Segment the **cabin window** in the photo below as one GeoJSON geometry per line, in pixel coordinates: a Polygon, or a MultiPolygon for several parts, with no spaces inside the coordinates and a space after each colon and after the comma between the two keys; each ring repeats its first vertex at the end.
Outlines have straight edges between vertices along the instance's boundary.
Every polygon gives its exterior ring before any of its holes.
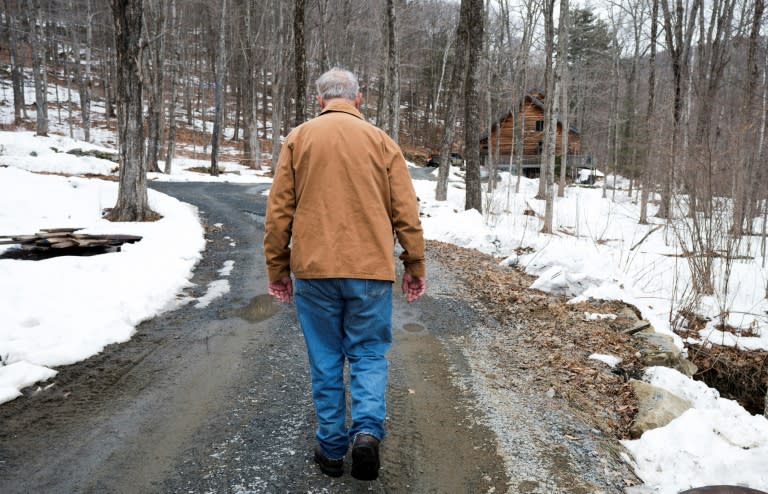
{"type": "Polygon", "coordinates": [[[540,132],[544,130],[544,120],[537,120],[535,123],[535,130],[538,132],[540,132]]]}

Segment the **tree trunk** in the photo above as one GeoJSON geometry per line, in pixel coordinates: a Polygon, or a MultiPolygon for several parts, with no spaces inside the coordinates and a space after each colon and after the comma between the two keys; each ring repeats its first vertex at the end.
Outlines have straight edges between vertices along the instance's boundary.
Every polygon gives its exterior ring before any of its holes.
{"type": "Polygon", "coordinates": [[[295,110],[294,126],[298,126],[306,120],[306,102],[307,80],[306,52],[305,41],[305,13],[307,0],[295,0],[294,7],[293,31],[294,37],[294,69],[296,81],[295,110]]]}
{"type": "Polygon", "coordinates": [[[561,98],[560,111],[562,122],[560,173],[560,178],[558,192],[558,197],[565,197],[566,175],[568,164],[569,130],[569,104],[568,97],[569,75],[567,59],[569,32],[569,4],[568,0],[560,0],[560,7],[559,31],[558,36],[558,64],[561,98]]]}
{"type": "Polygon", "coordinates": [[[539,181],[545,184],[543,198],[545,202],[545,208],[544,223],[541,232],[550,234],[554,232],[553,226],[554,206],[554,171],[557,130],[557,115],[559,83],[558,79],[559,71],[553,68],[554,37],[554,19],[553,14],[555,0],[545,0],[544,7],[545,48],[546,52],[545,79],[546,92],[544,117],[545,125],[544,148],[541,164],[542,174],[539,181]]]}
{"type": "Polygon", "coordinates": [[[14,124],[19,125],[27,117],[24,98],[23,81],[23,68],[18,59],[17,42],[17,16],[18,14],[16,2],[12,0],[5,0],[5,7],[6,13],[5,18],[9,39],[9,52],[12,90],[14,102],[14,124]]]}
{"type": "Polygon", "coordinates": [[[668,219],[671,217],[672,195],[674,191],[677,172],[680,166],[682,137],[682,123],[684,106],[687,92],[687,84],[689,69],[688,59],[697,12],[701,5],[701,0],[692,0],[686,22],[685,8],[682,0],[673,0],[676,2],[674,12],[669,8],[669,0],[661,0],[665,37],[672,67],[674,88],[672,144],[671,155],[665,178],[662,182],[662,194],[661,201],[657,216],[668,219]]]}
{"type": "Polygon", "coordinates": [[[117,203],[107,217],[112,221],[148,221],[157,219],[157,214],[150,209],[148,201],[145,163],[143,159],[144,148],[142,118],[142,82],[140,78],[141,41],[143,9],[141,0],[111,0],[114,23],[116,58],[115,90],[118,109],[118,126],[120,171],[117,203]]]}
{"type": "Polygon", "coordinates": [[[400,94],[399,53],[397,43],[396,16],[394,0],[386,0],[387,38],[387,73],[386,73],[384,94],[385,100],[383,107],[384,111],[383,126],[390,136],[395,142],[399,142],[399,118],[400,94]]]}
{"type": "Polygon", "coordinates": [[[102,73],[102,83],[105,95],[105,113],[107,118],[112,118],[116,116],[114,106],[114,93],[111,81],[113,74],[111,74],[111,68],[113,68],[116,62],[112,54],[112,50],[108,49],[107,61],[102,73]]]}
{"type": "Polygon", "coordinates": [[[273,48],[273,61],[271,96],[272,102],[272,149],[271,168],[273,173],[275,173],[278,161],[281,144],[280,131],[282,124],[283,98],[283,50],[284,38],[283,15],[283,2],[278,0],[276,12],[276,42],[273,48]]]}
{"type": "Polygon", "coordinates": [[[647,213],[648,205],[653,185],[652,177],[655,175],[652,171],[654,166],[654,161],[652,151],[654,147],[654,142],[652,128],[655,100],[655,81],[656,59],[656,42],[658,31],[658,18],[659,0],[652,0],[652,11],[650,20],[651,24],[651,31],[649,51],[648,74],[648,101],[644,123],[645,147],[646,147],[644,168],[642,179],[642,190],[641,195],[639,224],[647,224],[647,213]]]}
{"type": "Polygon", "coordinates": [[[178,34],[179,26],[176,7],[176,0],[170,0],[169,7],[170,23],[170,27],[168,43],[168,50],[173,54],[170,73],[170,93],[169,100],[167,104],[168,132],[166,143],[166,151],[164,169],[164,173],[170,175],[172,172],[172,165],[174,157],[177,127],[176,122],[176,107],[177,103],[179,66],[181,65],[181,60],[178,42],[178,34]]]}
{"type": "Polygon", "coordinates": [[[144,18],[146,35],[151,41],[146,44],[145,62],[147,81],[149,87],[147,136],[146,167],[148,172],[160,172],[158,161],[160,156],[164,95],[163,87],[166,26],[164,3],[156,0],[143,0],[147,14],[144,18]]]}
{"type": "Polygon", "coordinates": [[[482,213],[482,195],[480,171],[480,108],[478,103],[479,99],[479,64],[483,41],[484,19],[484,5],[482,0],[467,0],[469,4],[469,15],[467,27],[467,54],[466,75],[464,89],[465,137],[466,169],[466,187],[465,210],[474,209],[482,213]]]}
{"type": "Polygon", "coordinates": [[[447,185],[450,166],[450,156],[455,136],[455,130],[458,113],[458,97],[464,83],[465,67],[467,52],[467,39],[468,33],[467,29],[470,3],[466,0],[462,0],[461,5],[459,23],[456,30],[456,41],[453,68],[446,96],[446,103],[444,115],[444,133],[441,141],[438,177],[435,198],[438,202],[447,200],[447,185]]]}
{"type": "Polygon", "coordinates": [[[219,23],[218,46],[216,54],[214,99],[215,111],[211,140],[211,159],[210,174],[213,176],[219,176],[219,149],[222,133],[222,126],[225,111],[223,97],[225,82],[226,64],[228,55],[226,49],[226,36],[227,26],[226,22],[228,11],[227,4],[227,0],[221,0],[221,6],[219,23]]]}
{"type": "Polygon", "coordinates": [[[47,87],[47,72],[45,50],[43,42],[43,20],[40,0],[28,0],[28,9],[34,16],[31,20],[32,24],[31,29],[32,33],[31,37],[33,64],[33,73],[35,89],[36,121],[36,135],[43,136],[47,136],[48,128],[47,87]]]}
{"type": "MultiPolygon", "coordinates": [[[[92,77],[93,18],[92,5],[92,0],[86,0],[86,42],[84,50],[85,52],[85,73],[84,77],[79,77],[79,68],[78,71],[79,87],[81,120],[83,129],[84,139],[87,143],[91,141],[91,109],[90,111],[92,86],[93,86],[92,77]]],[[[76,56],[78,67],[79,65],[79,50],[76,56]]]]}
{"type": "MultiPolygon", "coordinates": [[[[760,127],[756,126],[757,116],[757,94],[759,75],[757,56],[759,47],[761,25],[764,8],[764,0],[755,0],[749,39],[747,59],[747,83],[742,104],[742,109],[741,113],[746,119],[742,136],[745,155],[742,160],[741,175],[738,179],[738,187],[734,199],[734,217],[732,223],[732,233],[738,236],[744,234],[744,223],[750,223],[753,216],[753,204],[756,199],[756,194],[758,185],[757,172],[759,156],[753,143],[759,140],[760,127]]],[[[764,183],[758,186],[764,187],[764,183]]]]}

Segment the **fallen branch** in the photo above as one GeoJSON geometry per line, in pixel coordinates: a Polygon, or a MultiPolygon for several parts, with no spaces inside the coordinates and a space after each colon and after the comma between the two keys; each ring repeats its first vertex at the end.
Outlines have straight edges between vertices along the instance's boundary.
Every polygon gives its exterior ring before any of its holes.
{"type": "Polygon", "coordinates": [[[645,241],[650,235],[659,229],[664,225],[657,225],[657,226],[653,228],[644,235],[636,244],[632,246],[629,250],[632,251],[645,241]]]}

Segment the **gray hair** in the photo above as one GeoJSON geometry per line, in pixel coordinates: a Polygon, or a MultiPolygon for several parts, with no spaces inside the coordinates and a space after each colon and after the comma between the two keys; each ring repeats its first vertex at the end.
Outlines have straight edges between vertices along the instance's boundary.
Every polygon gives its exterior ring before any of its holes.
{"type": "Polygon", "coordinates": [[[342,98],[350,100],[354,100],[359,92],[359,84],[357,78],[352,72],[338,67],[334,67],[320,76],[316,82],[316,86],[317,94],[326,100],[337,98],[342,98]]]}

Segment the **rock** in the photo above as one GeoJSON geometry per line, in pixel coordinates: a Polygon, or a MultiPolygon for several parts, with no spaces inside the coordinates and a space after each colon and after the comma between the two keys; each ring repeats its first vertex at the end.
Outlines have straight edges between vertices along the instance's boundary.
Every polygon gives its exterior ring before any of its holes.
{"type": "Polygon", "coordinates": [[[711,486],[699,487],[683,491],[679,494],[768,494],[764,492],[746,487],[727,485],[717,485],[715,486],[711,486]]]}
{"type": "Polygon", "coordinates": [[[649,366],[662,366],[675,369],[689,377],[693,376],[697,369],[695,365],[682,356],[679,348],[674,344],[674,340],[669,336],[654,332],[646,332],[642,331],[633,335],[640,341],[639,350],[643,364],[649,366]]]}
{"type": "Polygon", "coordinates": [[[691,407],[689,402],[667,391],[644,382],[636,380],[630,380],[631,387],[638,400],[638,412],[630,428],[630,434],[633,439],[637,439],[645,432],[666,425],[691,407]]]}
{"type": "Polygon", "coordinates": [[[73,148],[65,153],[70,154],[77,156],[91,156],[97,158],[108,160],[114,162],[119,162],[119,157],[117,153],[114,153],[97,150],[83,150],[79,148],[73,148]]]}
{"type": "Polygon", "coordinates": [[[647,321],[640,321],[634,320],[637,322],[633,326],[629,328],[621,331],[623,333],[631,335],[651,327],[651,324],[647,321]]]}
{"type": "Polygon", "coordinates": [[[637,314],[635,308],[626,306],[619,310],[618,314],[617,314],[619,318],[635,323],[639,321],[640,319],[637,314]]]}

